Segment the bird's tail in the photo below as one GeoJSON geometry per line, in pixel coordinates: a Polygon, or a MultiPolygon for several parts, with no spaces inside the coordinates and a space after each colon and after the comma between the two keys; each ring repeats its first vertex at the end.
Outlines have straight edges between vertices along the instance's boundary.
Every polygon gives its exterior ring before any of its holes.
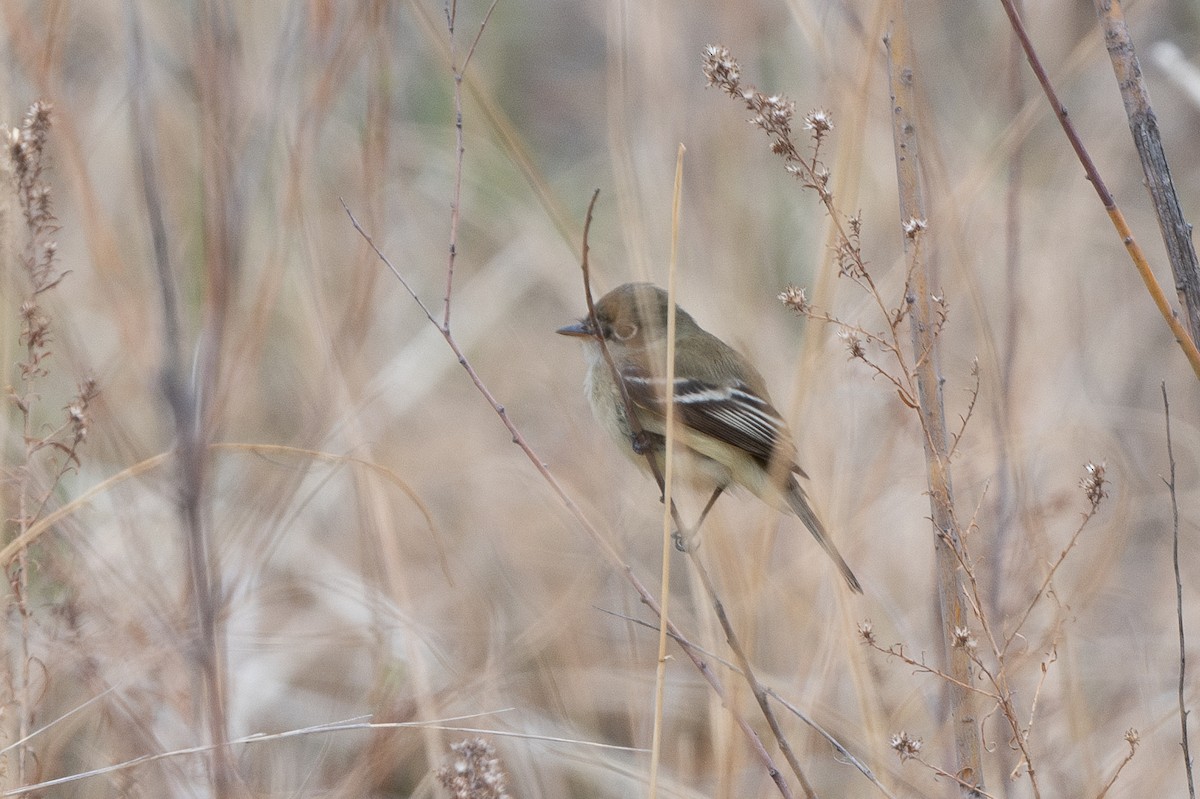
{"type": "Polygon", "coordinates": [[[817,541],[830,557],[852,590],[856,593],[862,594],[862,587],[848,565],[840,554],[825,528],[811,507],[802,489],[793,477],[786,491],[786,499],[791,508],[811,532],[817,541]]]}

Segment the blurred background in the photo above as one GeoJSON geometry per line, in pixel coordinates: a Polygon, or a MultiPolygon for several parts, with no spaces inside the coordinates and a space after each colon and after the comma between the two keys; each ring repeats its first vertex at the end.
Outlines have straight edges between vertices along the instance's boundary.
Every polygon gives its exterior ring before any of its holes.
{"type": "MultiPolygon", "coordinates": [[[[646,793],[657,646],[652,616],[521,451],[425,315],[350,223],[343,202],[437,318],[442,318],[455,181],[454,58],[461,63],[489,7],[461,1],[452,49],[442,3],[298,1],[158,3],[5,0],[0,119],[12,127],[37,98],[54,105],[48,153],[62,284],[40,297],[54,334],[33,417],[37,430],[57,425],[79,379],[92,372],[100,386],[80,464],[56,484],[48,460],[25,461],[21,414],[5,415],[5,472],[55,486],[47,513],[111,479],[37,540],[27,556],[24,613],[9,592],[3,786],[12,790],[19,716],[30,721],[28,784],[208,742],[178,498],[182,489],[170,458],[176,431],[160,385],[165,361],[198,380],[208,449],[201,510],[219,580],[229,736],[282,732],[333,721],[430,722],[441,726],[313,734],[234,745],[235,767],[251,794],[265,796],[446,796],[432,775],[467,727],[493,731],[513,797],[627,797],[646,793]],[[167,347],[147,198],[161,215],[182,323],[182,353],[167,347]]],[[[790,282],[831,315],[876,332],[887,326],[873,300],[835,270],[828,219],[730,97],[705,87],[700,54],[708,43],[730,47],[747,82],[833,116],[834,130],[821,150],[840,209],[863,217],[862,251],[888,303],[899,303],[904,276],[884,51],[889,5],[814,1],[674,4],[500,0],[479,37],[462,85],[463,167],[450,328],[472,366],[570,497],[646,583],[659,580],[661,511],[655,487],[604,440],[583,397],[580,347],[553,332],[584,314],[578,255],[587,200],[601,189],[589,245],[597,294],[632,279],[665,283],[677,145],[685,145],[678,298],[697,320],[755,360],[795,431],[810,495],[866,590],[853,597],[801,525],[742,495],[720,500],[700,548],[761,678],[832,733],[898,797],[955,795],[953,784],[890,750],[888,737],[902,730],[923,739],[922,758],[954,771],[944,682],[863,646],[855,627],[868,618],[880,643],[937,665],[941,651],[920,427],[893,390],[848,354],[834,327],[796,318],[775,297],[790,282]]],[[[1200,573],[1196,569],[1200,393],[1022,59],[999,4],[910,2],[932,261],[950,310],[940,344],[949,427],[958,429],[979,370],[979,395],[952,468],[991,623],[1010,633],[1090,506],[1079,486],[1086,462],[1106,463],[1109,491],[1003,662],[1046,794],[1097,796],[1128,752],[1125,730],[1138,728],[1142,743],[1110,795],[1185,795],[1176,691],[1179,665],[1162,383],[1170,394],[1190,656],[1200,638],[1200,573]]],[[[1171,278],[1092,4],[1031,3],[1026,23],[1064,103],[1173,300],[1171,278]]],[[[737,797],[777,795],[729,713],[676,648],[667,669],[661,795],[737,797]]],[[[1186,215],[1200,209],[1200,8],[1188,0],[1143,0],[1127,10],[1186,215]]],[[[46,789],[51,796],[206,796],[213,791],[203,755],[179,755],[46,789]]],[[[806,725],[784,713],[784,728],[820,796],[884,796],[806,725]]],[[[728,659],[720,628],[684,557],[673,565],[672,617],[693,640],[728,659]]],[[[1033,795],[1002,719],[981,700],[988,789],[993,796],[1033,795]]],[[[6,199],[3,352],[14,382],[26,278],[17,264],[23,225],[6,199]]],[[[745,683],[718,663],[734,707],[767,735],[745,683]]]]}

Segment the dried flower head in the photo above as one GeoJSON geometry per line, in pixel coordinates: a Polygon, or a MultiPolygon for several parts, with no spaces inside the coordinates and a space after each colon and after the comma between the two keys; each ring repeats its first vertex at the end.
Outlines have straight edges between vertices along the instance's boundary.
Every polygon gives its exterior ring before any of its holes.
{"type": "Polygon", "coordinates": [[[821,109],[814,109],[807,114],[804,119],[804,128],[813,132],[814,136],[819,138],[833,129],[833,125],[831,116],[828,111],[821,109]]]}
{"type": "Polygon", "coordinates": [[[6,139],[6,146],[10,160],[13,165],[14,171],[19,177],[28,171],[28,157],[23,138],[21,128],[13,127],[8,132],[6,139]]]}
{"type": "Polygon", "coordinates": [[[24,218],[27,235],[27,240],[20,262],[31,279],[34,296],[54,286],[62,276],[56,269],[57,248],[51,237],[59,230],[53,213],[51,190],[43,178],[47,157],[45,152],[51,123],[51,106],[44,102],[36,102],[30,107],[20,127],[14,128],[7,133],[7,155],[16,180],[17,196],[24,218]]]}
{"type": "Polygon", "coordinates": [[[916,238],[918,234],[926,230],[928,221],[924,219],[910,218],[903,224],[902,228],[904,233],[907,238],[916,238]]]}
{"type": "Polygon", "coordinates": [[[50,318],[44,313],[39,305],[33,299],[26,299],[21,303],[20,312],[23,323],[20,336],[21,343],[31,350],[38,350],[46,346],[50,341],[50,318]]]}
{"type": "Polygon", "coordinates": [[[32,141],[39,143],[44,143],[51,124],[51,117],[52,105],[48,102],[39,100],[34,102],[27,112],[22,125],[22,130],[25,136],[32,141]]]}
{"type": "Polygon", "coordinates": [[[1139,731],[1135,728],[1131,728],[1124,734],[1124,740],[1130,745],[1131,751],[1135,750],[1140,743],[1140,736],[1139,731]]]}
{"type": "Polygon", "coordinates": [[[8,134],[8,150],[21,188],[25,189],[31,185],[40,170],[40,159],[47,140],[51,122],[51,104],[37,100],[28,110],[19,128],[13,128],[8,134]]]}
{"type": "Polygon", "coordinates": [[[918,757],[923,743],[922,739],[910,736],[905,730],[891,736],[889,743],[890,747],[897,751],[902,762],[910,758],[918,757]]]}
{"type": "MultiPolygon", "coordinates": [[[[749,122],[765,131],[771,137],[771,151],[782,156],[787,162],[808,164],[800,155],[791,138],[792,121],[795,115],[795,103],[781,94],[768,95],[749,85],[742,86],[739,66],[728,48],[718,45],[709,45],[704,49],[702,67],[708,86],[718,87],[731,97],[742,101],[753,114],[749,122]]],[[[828,115],[823,112],[815,112],[817,125],[824,126],[828,125],[828,115]]],[[[821,134],[814,129],[814,135],[818,142],[821,134]]],[[[811,168],[810,163],[804,171],[805,176],[811,168]]],[[[814,151],[813,162],[817,158],[814,151]]]]}
{"type": "Polygon", "coordinates": [[[951,644],[955,648],[960,648],[964,649],[968,652],[974,652],[977,647],[977,641],[968,627],[954,627],[951,644]]]}
{"type": "Polygon", "coordinates": [[[730,50],[726,47],[721,45],[707,45],[703,51],[703,72],[706,77],[708,87],[716,86],[732,96],[738,96],[738,89],[740,81],[740,69],[730,50]]]}
{"type": "Polygon", "coordinates": [[[869,645],[875,645],[877,641],[876,637],[873,631],[873,624],[868,618],[858,624],[857,630],[859,635],[863,642],[869,645]]]}
{"type": "Polygon", "coordinates": [[[450,745],[454,757],[437,771],[437,778],[450,792],[453,799],[510,799],[505,786],[506,776],[491,744],[480,737],[461,741],[450,745]]]}
{"type": "Polygon", "coordinates": [[[1085,475],[1080,481],[1080,486],[1084,491],[1086,497],[1091,504],[1093,511],[1097,508],[1102,500],[1108,496],[1105,487],[1107,483],[1105,476],[1105,462],[1098,463],[1090,462],[1085,465],[1085,475]]]}
{"type": "Polygon", "coordinates": [[[798,314],[802,315],[808,313],[811,309],[804,289],[793,284],[789,284],[785,288],[778,296],[779,301],[798,314]]]}
{"type": "Polygon", "coordinates": [[[79,385],[78,393],[66,409],[75,445],[85,442],[88,434],[90,422],[90,404],[100,392],[95,377],[89,376],[79,385]]]}
{"type": "Polygon", "coordinates": [[[768,96],[760,92],[753,92],[747,101],[751,111],[755,111],[755,116],[750,119],[750,123],[760,128],[779,139],[787,137],[790,133],[792,120],[795,113],[795,103],[782,95],[774,95],[768,96]]]}
{"type": "Polygon", "coordinates": [[[837,336],[844,341],[852,359],[865,359],[866,352],[864,341],[855,331],[844,328],[840,328],[837,332],[837,336]]]}

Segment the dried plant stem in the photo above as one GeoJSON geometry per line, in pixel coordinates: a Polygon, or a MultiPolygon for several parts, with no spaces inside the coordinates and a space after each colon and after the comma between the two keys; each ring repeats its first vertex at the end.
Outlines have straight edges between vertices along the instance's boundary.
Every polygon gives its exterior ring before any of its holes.
{"type": "Polygon", "coordinates": [[[1064,562],[1069,553],[1075,546],[1082,532],[1098,511],[1098,506],[1093,505],[1085,514],[1079,525],[1048,571],[1038,589],[1031,598],[1025,609],[1012,627],[1000,648],[1001,652],[1006,652],[1013,641],[1021,632],[1022,627],[1038,603],[1045,594],[1058,570],[1064,562]]]}
{"type": "Polygon", "coordinates": [[[450,66],[454,83],[453,97],[455,114],[455,167],[451,206],[450,239],[448,250],[442,326],[449,329],[455,263],[457,251],[457,236],[461,212],[461,193],[464,155],[462,89],[463,77],[474,51],[499,0],[494,0],[490,5],[471,44],[461,67],[457,63],[455,28],[457,3],[453,0],[446,4],[450,66]]]}
{"type": "Polygon", "coordinates": [[[1129,751],[1118,766],[1108,781],[1102,789],[1097,795],[1096,799],[1103,799],[1115,783],[1123,769],[1132,760],[1135,755],[1139,742],[1137,731],[1131,729],[1125,734],[1125,739],[1129,745],[1129,751]]]}
{"type": "MultiPolygon", "coordinates": [[[[665,424],[664,497],[660,587],[660,604],[664,618],[669,617],[670,580],[673,546],[672,542],[675,422],[675,403],[667,402],[666,407],[665,424]]],[[[678,148],[672,207],[672,233],[668,274],[667,360],[665,378],[667,386],[675,385],[675,340],[676,328],[675,281],[677,270],[678,237],[680,220],[683,159],[685,149],[681,142],[678,148]]],[[[668,637],[664,623],[659,630],[658,653],[655,683],[655,704],[648,797],[656,799],[663,727],[668,637]]]]}
{"type": "MultiPolygon", "coordinates": [[[[644,752],[644,750],[598,743],[591,741],[460,726],[453,723],[492,715],[496,713],[477,713],[428,721],[406,722],[374,722],[358,717],[342,721],[329,722],[267,734],[255,733],[228,741],[226,746],[249,746],[311,736],[327,736],[335,733],[380,730],[396,730],[429,729],[460,733],[476,734],[582,746],[597,749],[630,752],[644,752]]],[[[85,780],[129,770],[150,763],[209,753],[214,745],[207,744],[143,755],[125,761],[14,789],[0,792],[0,797],[15,797],[85,780]]]]}
{"type": "MultiPolygon", "coordinates": [[[[54,528],[57,523],[85,507],[120,484],[154,471],[170,461],[172,453],[166,452],[150,457],[119,472],[98,483],[69,502],[31,524],[25,534],[14,540],[0,550],[0,568],[7,568],[23,549],[27,548],[43,534],[54,528]]],[[[269,443],[219,442],[208,445],[210,452],[246,452],[261,455],[289,455],[329,463],[360,467],[383,478],[397,487],[414,503],[436,536],[436,531],[431,514],[418,495],[397,473],[376,463],[352,456],[269,443]]]]}
{"type": "MultiPolygon", "coordinates": [[[[872,770],[835,737],[772,687],[764,685],[763,689],[766,695],[776,701],[830,744],[844,760],[858,770],[887,797],[894,797],[890,790],[881,783],[872,770]]],[[[734,663],[718,654],[703,648],[690,641],[675,639],[675,635],[668,631],[668,636],[683,646],[690,646],[706,657],[716,661],[735,673],[742,674],[740,668],[734,663]]],[[[657,632],[659,628],[642,620],[611,611],[601,611],[634,624],[649,628],[657,632]]]]}
{"type": "Polygon", "coordinates": [[[1193,761],[1191,756],[1188,729],[1188,711],[1185,704],[1186,662],[1186,644],[1183,611],[1183,599],[1179,543],[1179,511],[1176,486],[1176,466],[1171,435],[1169,403],[1164,381],[1161,386],[1163,400],[1167,450],[1169,469],[1169,478],[1164,480],[1169,490],[1171,500],[1173,528],[1173,561],[1176,595],[1176,609],[1179,644],[1179,675],[1177,691],[1181,730],[1181,744],[1189,794],[1192,799],[1196,797],[1193,769],[1193,761]]]}
{"type": "Polygon", "coordinates": [[[1200,267],[1192,237],[1192,227],[1185,219],[1171,176],[1156,119],[1131,36],[1126,24],[1120,0],[1096,0],[1096,8],[1123,101],[1134,143],[1140,158],[1147,188],[1153,204],[1172,270],[1178,295],[1193,343],[1200,340],[1200,267]]]}
{"type": "MultiPolygon", "coordinates": [[[[30,650],[30,640],[32,621],[27,601],[29,560],[27,548],[23,547],[19,550],[15,573],[10,576],[9,583],[14,605],[19,619],[18,657],[19,661],[16,665],[16,684],[13,692],[17,710],[17,738],[19,742],[16,754],[16,779],[18,785],[24,785],[28,781],[27,766],[30,750],[27,742],[34,722],[31,684],[31,672],[32,654],[30,650]]],[[[25,447],[25,460],[20,472],[18,492],[18,537],[22,537],[28,530],[30,523],[27,498],[30,488],[32,461],[31,444],[33,440],[30,413],[27,407],[22,410],[25,447]]],[[[31,380],[27,377],[22,380],[22,393],[28,397],[32,391],[31,380]]]]}
{"type": "Polygon", "coordinates": [[[1066,108],[1060,101],[1036,52],[1012,0],[1000,0],[1025,53],[1026,57],[1070,143],[1109,216],[1118,234],[1156,306],[1174,335],[1198,378],[1200,378],[1200,352],[1187,330],[1175,315],[1140,246],[1137,242],[1122,213],[1108,189],[1069,118],[1066,108]]]}
{"type": "Polygon", "coordinates": [[[3,676],[5,696],[0,716],[8,716],[4,724],[15,724],[8,736],[13,742],[15,766],[9,772],[9,761],[5,758],[0,773],[13,776],[19,786],[36,779],[41,765],[30,743],[35,729],[38,699],[46,690],[49,671],[32,644],[39,624],[29,600],[30,568],[37,568],[27,549],[34,538],[32,531],[47,520],[44,514],[63,477],[80,463],[78,452],[88,432],[88,404],[97,394],[95,382],[90,377],[81,383],[78,394],[67,407],[66,421],[55,426],[38,419],[43,401],[39,387],[48,375],[54,331],[51,317],[42,304],[43,295],[57,286],[68,273],[58,267],[56,232],[60,229],[54,213],[51,188],[44,178],[52,116],[50,104],[38,100],[29,109],[20,126],[4,130],[4,173],[10,177],[24,224],[24,243],[16,260],[28,283],[19,305],[21,359],[16,365],[18,376],[5,392],[20,417],[23,448],[20,464],[4,471],[15,493],[15,508],[5,520],[13,525],[14,538],[4,549],[10,555],[4,561],[8,586],[5,614],[17,629],[3,676]]]}
{"type": "MultiPolygon", "coordinates": [[[[28,740],[35,720],[31,681],[31,666],[33,658],[30,646],[30,637],[32,633],[32,618],[27,599],[29,583],[28,574],[29,566],[28,549],[24,547],[19,550],[15,573],[10,576],[10,588],[19,620],[18,655],[15,678],[14,695],[17,711],[17,724],[16,779],[19,786],[28,782],[28,763],[31,752],[28,740]]],[[[35,520],[30,514],[29,495],[32,490],[36,436],[34,431],[30,403],[35,391],[34,378],[39,372],[35,369],[21,368],[21,399],[18,403],[22,417],[23,439],[25,443],[23,463],[19,471],[18,502],[18,537],[23,536],[35,520]]],[[[34,337],[26,336],[26,364],[36,364],[40,358],[34,337]]]]}
{"type": "Polygon", "coordinates": [[[894,657],[913,668],[918,672],[933,675],[948,684],[953,685],[964,691],[973,692],[998,703],[1000,698],[993,692],[979,687],[973,684],[960,681],[950,674],[929,665],[922,659],[917,659],[905,653],[902,645],[898,644],[885,648],[878,644],[873,637],[865,638],[866,644],[872,649],[890,657],[894,657]]]}
{"type": "Polygon", "coordinates": [[[758,679],[743,648],[716,590],[715,585],[695,550],[690,552],[692,563],[712,604],[727,641],[741,672],[752,692],[785,759],[800,783],[807,797],[816,798],[815,790],[807,778],[792,747],[783,732],[776,715],[768,700],[768,692],[758,679]]]}
{"type": "Polygon", "coordinates": [[[886,786],[881,783],[874,773],[868,766],[855,756],[837,739],[793,704],[782,697],[772,688],[766,686],[765,691],[766,695],[774,699],[813,730],[831,745],[845,761],[857,769],[886,797],[894,799],[894,795],[886,786]]]}
{"type": "MultiPolygon", "coordinates": [[[[85,439],[87,405],[96,396],[95,382],[88,378],[81,386],[79,394],[70,406],[67,421],[48,432],[34,430],[32,410],[37,398],[36,379],[47,374],[40,366],[31,369],[26,366],[41,363],[50,352],[44,349],[47,338],[25,332],[26,359],[21,365],[21,393],[11,396],[21,412],[25,446],[23,463],[18,470],[17,537],[5,550],[15,547],[17,566],[9,580],[13,603],[20,620],[20,633],[17,650],[20,661],[17,665],[13,693],[17,705],[16,772],[18,784],[24,785],[29,780],[29,760],[33,753],[28,741],[35,734],[36,704],[32,668],[36,659],[30,645],[35,623],[28,601],[29,575],[28,545],[33,540],[32,529],[46,522],[45,512],[62,479],[79,464],[78,447],[85,439]],[[33,476],[39,466],[48,470],[40,486],[33,476]],[[45,449],[55,453],[57,458],[41,459],[38,454],[45,449]]],[[[60,273],[51,284],[35,285],[33,294],[26,300],[26,307],[36,303],[36,296],[62,278],[60,273]]],[[[2,565],[6,570],[12,561],[5,559],[2,565]]]]}
{"type": "MultiPolygon", "coordinates": [[[[549,217],[563,241],[574,249],[575,243],[575,223],[551,189],[547,180],[542,174],[531,152],[519,133],[517,127],[489,91],[473,73],[461,68],[463,86],[485,121],[495,134],[549,217]]],[[[409,8],[431,45],[448,64],[450,63],[449,46],[426,3],[410,3],[409,8]]]]}
{"type": "Polygon", "coordinates": [[[910,758],[918,762],[940,777],[947,779],[957,784],[959,788],[973,796],[977,796],[981,799],[996,799],[993,795],[984,791],[978,786],[967,782],[956,775],[948,772],[942,768],[917,755],[910,756],[910,758]]]}
{"type": "Polygon", "coordinates": [[[203,686],[203,711],[211,744],[209,765],[216,797],[228,796],[236,784],[236,770],[228,746],[224,645],[220,623],[220,572],[214,561],[203,516],[207,466],[207,418],[200,396],[214,391],[219,370],[220,352],[236,268],[238,234],[226,211],[236,203],[233,170],[227,139],[230,128],[228,60],[218,51],[227,39],[219,13],[209,7],[198,42],[204,118],[210,140],[226,142],[211,169],[206,169],[206,239],[211,245],[211,256],[207,264],[208,289],[206,316],[194,381],[186,377],[179,309],[159,186],[152,124],[144,93],[148,79],[145,71],[140,19],[132,4],[127,7],[131,39],[129,78],[131,86],[131,129],[137,150],[142,192],[153,243],[164,330],[164,349],[160,380],[175,423],[176,504],[184,531],[190,600],[195,619],[195,643],[188,648],[203,686]]]}
{"type": "Polygon", "coordinates": [[[965,648],[953,646],[950,631],[967,627],[967,604],[959,577],[959,561],[955,551],[961,548],[961,533],[955,515],[949,460],[949,446],[934,330],[935,319],[928,270],[921,247],[923,225],[912,224],[927,218],[920,186],[918,142],[913,100],[914,66],[903,0],[896,1],[887,44],[894,142],[902,224],[908,232],[904,240],[910,275],[907,298],[920,418],[924,437],[931,514],[936,533],[935,544],[939,610],[951,681],[947,687],[951,705],[957,774],[964,797],[979,796],[984,788],[981,738],[970,691],[962,687],[973,683],[973,666],[965,648]]]}

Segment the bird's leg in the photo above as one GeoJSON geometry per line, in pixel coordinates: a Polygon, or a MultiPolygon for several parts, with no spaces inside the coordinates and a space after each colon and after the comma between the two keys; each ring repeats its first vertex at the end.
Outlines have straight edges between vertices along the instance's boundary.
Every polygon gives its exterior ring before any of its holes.
{"type": "Polygon", "coordinates": [[[688,535],[686,537],[681,529],[676,529],[673,538],[677,551],[685,552],[693,550],[698,542],[698,535],[700,528],[717,499],[723,492],[724,486],[717,485],[701,512],[700,517],[688,535]]]}
{"type": "Polygon", "coordinates": [[[724,486],[718,484],[702,511],[694,529],[694,533],[698,533],[700,527],[706,518],[709,512],[719,497],[723,492],[724,486]]]}

